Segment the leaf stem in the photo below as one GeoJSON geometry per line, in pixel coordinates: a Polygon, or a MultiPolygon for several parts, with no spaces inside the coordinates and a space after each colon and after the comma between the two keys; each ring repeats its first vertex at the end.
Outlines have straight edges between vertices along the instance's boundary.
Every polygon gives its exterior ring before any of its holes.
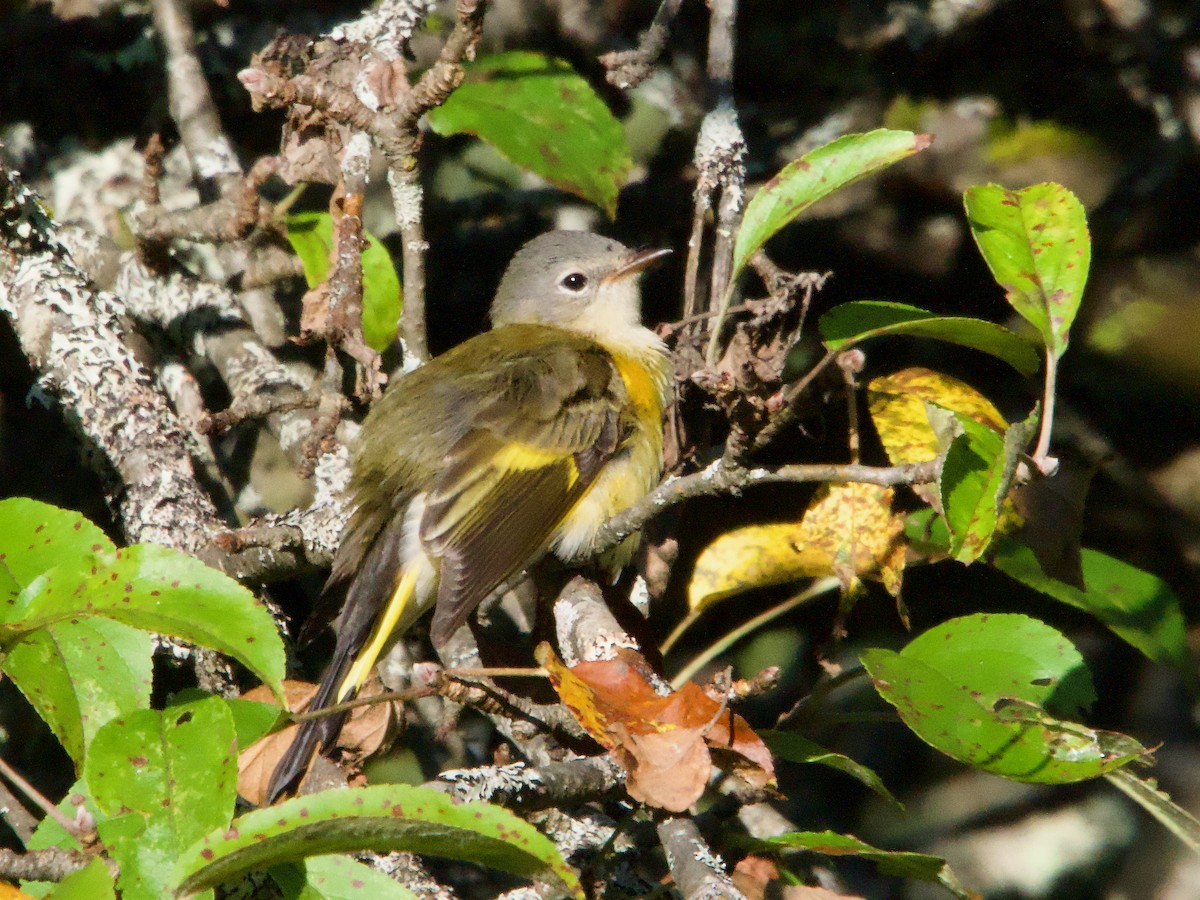
{"type": "Polygon", "coordinates": [[[779,604],[752,618],[715,641],[688,663],[671,681],[672,687],[678,689],[695,675],[702,668],[745,636],[793,609],[840,586],[839,580],[831,575],[817,580],[804,590],[779,604]]]}
{"type": "Polygon", "coordinates": [[[1200,822],[1186,810],[1175,803],[1163,792],[1150,783],[1129,772],[1126,767],[1103,774],[1107,781],[1140,805],[1193,851],[1200,854],[1200,822]]]}
{"type": "Polygon", "coordinates": [[[808,695],[802,698],[789,710],[779,717],[774,727],[778,729],[789,727],[812,717],[828,696],[835,690],[866,674],[865,666],[855,666],[841,672],[835,676],[818,681],[808,695]]]}
{"type": "Polygon", "coordinates": [[[548,678],[548,672],[544,667],[538,666],[531,667],[458,667],[444,670],[444,676],[455,678],[482,677],[486,678],[505,677],[548,678]]]}
{"type": "Polygon", "coordinates": [[[702,608],[691,611],[682,619],[671,633],[663,642],[660,647],[660,653],[665,656],[672,649],[684,632],[692,626],[701,616],[706,608],[702,608]]]}
{"type": "Polygon", "coordinates": [[[1055,409],[1056,382],[1058,355],[1051,346],[1047,345],[1045,349],[1046,355],[1046,371],[1043,404],[1043,413],[1041,422],[1039,438],[1033,457],[1041,470],[1041,461],[1049,454],[1052,427],[1055,409]]]}
{"type": "Polygon", "coordinates": [[[731,279],[727,284],[721,296],[715,319],[712,325],[709,342],[706,353],[706,365],[711,366],[716,365],[718,352],[720,348],[720,339],[724,324],[729,312],[736,281],[731,279]]]}

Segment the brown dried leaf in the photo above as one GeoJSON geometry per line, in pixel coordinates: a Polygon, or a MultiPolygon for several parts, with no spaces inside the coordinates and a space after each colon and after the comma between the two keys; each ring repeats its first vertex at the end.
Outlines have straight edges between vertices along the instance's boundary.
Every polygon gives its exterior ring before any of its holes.
{"type": "MultiPolygon", "coordinates": [[[[260,805],[266,802],[268,784],[276,766],[290,745],[298,729],[299,725],[290,725],[279,731],[269,734],[249,746],[238,757],[238,793],[251,804],[260,805]]],[[[293,680],[285,680],[283,684],[285,697],[290,712],[300,712],[306,710],[317,690],[317,685],[293,680]]],[[[243,699],[258,702],[276,704],[273,696],[265,687],[261,686],[244,693],[243,699]]]]}
{"type": "Polygon", "coordinates": [[[752,786],[760,789],[774,785],[773,759],[767,746],[742,717],[724,709],[707,732],[706,740],[719,768],[732,772],[752,786]]]}
{"type": "Polygon", "coordinates": [[[308,182],[327,184],[338,184],[341,174],[336,154],[330,144],[330,140],[325,130],[301,126],[288,129],[285,135],[280,154],[279,176],[289,184],[308,182]]]}
{"type": "MultiPolygon", "coordinates": [[[[661,732],[644,734],[626,734],[610,752],[627,771],[626,787],[631,798],[648,805],[674,812],[683,812],[690,808],[702,795],[712,769],[712,762],[700,728],[673,728],[661,732]]],[[[618,726],[613,730],[619,733],[622,729],[618,726]]]]}
{"type": "Polygon", "coordinates": [[[643,657],[631,650],[618,649],[616,659],[581,663],[568,669],[545,643],[538,647],[537,660],[546,667],[557,693],[582,726],[628,770],[627,786],[631,796],[650,805],[681,813],[700,798],[712,767],[708,746],[733,754],[736,773],[761,786],[774,783],[773,762],[764,744],[743,720],[691,682],[678,691],[659,693],[652,684],[653,673],[643,657]]]}
{"type": "Polygon", "coordinates": [[[779,881],[779,869],[771,857],[750,855],[738,862],[731,876],[734,885],[750,900],[763,900],[769,885],[779,881]]]}
{"type": "MultiPolygon", "coordinates": [[[[391,702],[382,702],[361,707],[354,710],[338,736],[338,745],[356,761],[370,757],[386,746],[392,733],[395,717],[396,705],[391,702]]],[[[370,698],[385,693],[385,687],[377,677],[372,677],[358,694],[359,698],[370,698]]]]}
{"type": "MultiPolygon", "coordinates": [[[[264,804],[271,775],[297,733],[299,725],[293,724],[260,739],[240,754],[238,762],[238,793],[249,802],[258,805],[264,804]]],[[[378,751],[388,739],[393,719],[393,703],[379,703],[354,709],[338,737],[338,744],[352,760],[358,761],[378,751]]],[[[344,786],[347,782],[347,773],[339,766],[319,755],[315,758],[297,793],[306,794],[323,787],[344,786]]],[[[306,711],[318,688],[314,684],[286,679],[283,684],[289,711],[295,713],[306,711]]],[[[242,699],[274,704],[274,698],[266,687],[258,687],[245,693],[242,699]]],[[[374,676],[364,687],[359,696],[368,697],[382,693],[383,687],[374,676]]]]}

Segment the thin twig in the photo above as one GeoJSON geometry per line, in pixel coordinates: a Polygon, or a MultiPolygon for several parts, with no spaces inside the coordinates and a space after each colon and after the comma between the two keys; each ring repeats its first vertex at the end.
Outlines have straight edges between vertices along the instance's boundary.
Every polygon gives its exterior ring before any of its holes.
{"type": "Polygon", "coordinates": [[[688,253],[685,271],[683,319],[687,321],[696,322],[700,321],[700,299],[698,294],[700,257],[702,249],[705,219],[711,206],[711,193],[714,187],[709,184],[706,172],[701,170],[694,193],[694,209],[692,229],[688,244],[688,253]]]}
{"type": "Polygon", "coordinates": [[[810,693],[800,699],[791,709],[780,715],[774,727],[779,729],[805,721],[813,715],[813,710],[819,709],[825,698],[835,690],[863,676],[867,672],[863,666],[855,666],[842,671],[835,676],[823,679],[815,685],[810,693]]]}
{"type": "Polygon", "coordinates": [[[343,702],[316,710],[289,714],[289,721],[297,724],[341,714],[360,707],[393,702],[407,702],[439,693],[435,685],[424,685],[403,690],[384,692],[343,702]]]}
{"type": "Polygon", "coordinates": [[[22,844],[27,846],[37,827],[38,821],[34,815],[28,810],[16,795],[0,780],[0,818],[7,822],[22,844]]]}
{"type": "Polygon", "coordinates": [[[827,576],[814,582],[803,591],[750,619],[716,640],[690,661],[671,681],[672,687],[678,689],[693,678],[701,669],[744,637],[773,620],[819,596],[839,587],[841,582],[835,577],[827,576]]]}
{"type": "Polygon", "coordinates": [[[188,4],[177,0],[152,0],[151,7],[155,29],[165,46],[168,104],[199,185],[202,201],[210,202],[220,197],[233,198],[240,182],[241,171],[233,147],[224,133],[195,49],[194,32],[188,4]]]}
{"type": "Polygon", "coordinates": [[[462,62],[472,57],[481,35],[487,0],[458,0],[456,26],[444,45],[436,63],[426,71],[398,111],[400,130],[399,152],[388,153],[389,165],[388,179],[401,232],[404,297],[401,330],[407,353],[418,363],[429,358],[426,322],[425,257],[428,247],[424,237],[422,192],[416,155],[419,144],[417,125],[419,118],[431,109],[441,104],[464,77],[462,62]]]}
{"type": "Polygon", "coordinates": [[[829,350],[803,377],[789,385],[783,392],[783,405],[756,437],[752,450],[757,451],[764,449],[788,427],[795,422],[797,417],[796,406],[811,383],[825,368],[837,358],[839,351],[829,350]]]}
{"type": "MultiPolygon", "coordinates": [[[[694,314],[670,323],[664,323],[658,326],[660,330],[660,334],[664,336],[675,333],[695,323],[704,321],[715,317],[718,313],[712,309],[694,314]]],[[[727,312],[733,314],[747,311],[749,307],[744,303],[730,308],[727,312]]]]}
{"type": "Polygon", "coordinates": [[[4,760],[0,757],[0,775],[15,787],[48,816],[53,819],[70,834],[82,841],[86,836],[81,830],[77,823],[60,810],[47,798],[23,777],[4,760]]]}
{"type": "Polygon", "coordinates": [[[628,90],[637,86],[649,76],[655,63],[665,48],[668,40],[670,23],[682,4],[682,0],[663,0],[649,26],[639,35],[638,46],[632,50],[608,53],[600,57],[600,62],[606,69],[606,80],[617,88],[628,90]]]}

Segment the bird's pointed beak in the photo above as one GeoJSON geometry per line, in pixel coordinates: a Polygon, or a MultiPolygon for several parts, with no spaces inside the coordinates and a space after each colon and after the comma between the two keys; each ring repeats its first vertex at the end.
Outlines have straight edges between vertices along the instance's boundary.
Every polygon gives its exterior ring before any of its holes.
{"type": "Polygon", "coordinates": [[[620,280],[640,272],[664,258],[673,251],[668,248],[636,251],[628,260],[619,267],[603,277],[602,282],[611,282],[620,280]]]}

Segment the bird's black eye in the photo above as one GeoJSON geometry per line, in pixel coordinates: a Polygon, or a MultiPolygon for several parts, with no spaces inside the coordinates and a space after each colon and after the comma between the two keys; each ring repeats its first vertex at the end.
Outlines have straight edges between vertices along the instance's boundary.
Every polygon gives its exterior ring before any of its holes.
{"type": "Polygon", "coordinates": [[[572,272],[561,278],[560,285],[564,288],[572,292],[580,292],[587,286],[588,280],[584,274],[579,272],[572,272]]]}

